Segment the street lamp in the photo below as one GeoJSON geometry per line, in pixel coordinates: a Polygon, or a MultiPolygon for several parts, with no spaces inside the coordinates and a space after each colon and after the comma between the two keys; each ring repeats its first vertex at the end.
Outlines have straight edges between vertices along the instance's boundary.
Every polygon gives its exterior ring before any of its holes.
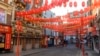
{"type": "Polygon", "coordinates": [[[80,19],[81,24],[80,35],[81,46],[82,52],[82,56],[85,56],[84,44],[83,33],[83,16],[84,18],[83,14],[83,10],[80,11],[81,15],[81,21],[80,19]]]}

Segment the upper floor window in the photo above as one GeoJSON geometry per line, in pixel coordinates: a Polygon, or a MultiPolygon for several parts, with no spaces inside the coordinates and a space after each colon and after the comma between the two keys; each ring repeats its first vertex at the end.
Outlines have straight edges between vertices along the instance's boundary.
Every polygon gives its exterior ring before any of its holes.
{"type": "Polygon", "coordinates": [[[12,1],[14,0],[8,0],[8,4],[12,4],[12,1]]]}

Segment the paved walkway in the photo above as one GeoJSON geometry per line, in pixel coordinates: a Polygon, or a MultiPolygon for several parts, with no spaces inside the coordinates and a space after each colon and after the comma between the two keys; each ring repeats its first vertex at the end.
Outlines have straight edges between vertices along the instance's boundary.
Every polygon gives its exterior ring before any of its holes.
{"type": "MultiPolygon", "coordinates": [[[[48,50],[43,48],[42,48],[40,49],[35,49],[24,51],[21,52],[20,56],[22,56],[34,53],[37,53],[48,50]]],[[[16,54],[14,53],[4,53],[0,54],[0,56],[16,56],[16,54]]]]}
{"type": "MultiPolygon", "coordinates": [[[[35,49],[31,50],[23,51],[20,56],[80,56],[81,55],[80,50],[73,45],[70,45],[66,47],[53,47],[49,48],[35,49]]],[[[5,54],[0,54],[0,56],[16,56],[15,53],[3,53],[5,54]]]]}
{"type": "Polygon", "coordinates": [[[43,52],[38,53],[34,54],[26,55],[24,56],[80,56],[81,52],[79,51],[81,50],[77,48],[73,45],[69,45],[66,47],[55,47],[43,52]]]}
{"type": "MultiPolygon", "coordinates": [[[[66,47],[55,47],[45,48],[35,49],[24,51],[21,52],[20,56],[82,56],[82,54],[80,53],[82,53],[80,49],[76,48],[75,45],[69,45],[66,47]]],[[[99,54],[92,50],[87,47],[85,47],[85,52],[88,53],[88,56],[100,56],[99,54]]],[[[16,54],[14,53],[3,53],[1,54],[0,52],[0,56],[16,56],[16,54]]]]}
{"type": "Polygon", "coordinates": [[[97,53],[93,50],[92,50],[89,48],[85,46],[85,52],[88,53],[88,56],[100,56],[100,54],[97,53]]]}

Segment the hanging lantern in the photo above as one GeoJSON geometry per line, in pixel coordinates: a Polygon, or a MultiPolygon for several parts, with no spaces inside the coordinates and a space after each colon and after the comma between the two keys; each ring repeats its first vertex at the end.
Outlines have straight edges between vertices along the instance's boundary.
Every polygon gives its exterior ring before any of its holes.
{"type": "Polygon", "coordinates": [[[48,0],[45,0],[45,6],[48,5],[48,0]]]}
{"type": "Polygon", "coordinates": [[[82,7],[85,7],[85,2],[83,0],[82,5],[82,7]]]}
{"type": "Polygon", "coordinates": [[[32,0],[27,0],[28,3],[31,3],[32,0]]]}
{"type": "Polygon", "coordinates": [[[63,4],[65,8],[66,6],[67,0],[63,0],[63,4]]]}
{"type": "Polygon", "coordinates": [[[40,0],[35,0],[35,4],[39,4],[40,2],[40,0]]]}
{"type": "Polygon", "coordinates": [[[72,2],[69,2],[69,6],[72,7],[72,2]]]}
{"type": "Polygon", "coordinates": [[[84,8],[84,11],[87,12],[90,10],[88,8],[84,8]]]}
{"type": "Polygon", "coordinates": [[[59,0],[58,4],[61,8],[62,2],[62,0],[59,0]]]}
{"type": "Polygon", "coordinates": [[[16,21],[16,30],[18,31],[22,31],[22,23],[20,21],[16,21]]]}
{"type": "Polygon", "coordinates": [[[80,12],[82,14],[85,12],[81,9],[80,12]]]}
{"type": "Polygon", "coordinates": [[[17,12],[14,14],[17,16],[19,16],[19,13],[17,12]]]}
{"type": "Polygon", "coordinates": [[[25,4],[27,1],[28,0],[24,0],[25,4]]]}
{"type": "Polygon", "coordinates": [[[22,23],[21,22],[17,20],[16,23],[18,25],[22,25],[22,23]]]}
{"type": "Polygon", "coordinates": [[[74,7],[77,7],[77,2],[75,0],[74,5],[74,7]]]}
{"type": "Polygon", "coordinates": [[[25,14],[23,12],[19,12],[19,16],[23,16],[25,14]]]}
{"type": "Polygon", "coordinates": [[[76,16],[80,13],[77,11],[75,11],[73,12],[74,16],[76,16]]]}

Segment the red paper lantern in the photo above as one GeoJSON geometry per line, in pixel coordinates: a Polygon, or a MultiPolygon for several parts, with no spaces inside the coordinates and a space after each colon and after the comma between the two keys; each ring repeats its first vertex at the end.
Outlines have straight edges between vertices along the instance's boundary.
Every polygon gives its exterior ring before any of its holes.
{"type": "Polygon", "coordinates": [[[83,0],[82,5],[82,7],[85,7],[85,2],[83,0]]]}
{"type": "Polygon", "coordinates": [[[80,12],[82,14],[85,12],[81,9],[80,12]]]}
{"type": "Polygon", "coordinates": [[[16,27],[17,31],[22,31],[22,23],[20,21],[16,21],[16,27]]]}
{"type": "Polygon", "coordinates": [[[66,7],[66,3],[64,3],[64,7],[66,7]]]}
{"type": "Polygon", "coordinates": [[[24,12],[18,12],[19,14],[19,16],[23,16],[24,14],[24,12]]]}
{"type": "Polygon", "coordinates": [[[16,21],[17,26],[18,25],[22,25],[23,24],[19,21],[16,21]]]}
{"type": "Polygon", "coordinates": [[[88,8],[84,8],[84,11],[87,12],[90,10],[88,8]]]}
{"type": "Polygon", "coordinates": [[[74,7],[77,7],[77,2],[75,0],[74,5],[74,7]]]}
{"type": "Polygon", "coordinates": [[[35,0],[35,4],[39,4],[40,2],[40,0],[35,0]]]}
{"type": "Polygon", "coordinates": [[[63,0],[64,7],[66,7],[67,0],[63,0]]]}
{"type": "Polygon", "coordinates": [[[69,6],[72,7],[72,2],[69,2],[69,6]]]}
{"type": "Polygon", "coordinates": [[[24,0],[25,4],[27,1],[28,0],[24,0]]]}
{"type": "Polygon", "coordinates": [[[19,16],[19,13],[17,12],[14,14],[17,16],[19,16]]]}
{"type": "Polygon", "coordinates": [[[79,14],[79,12],[78,11],[74,11],[73,15],[74,13],[74,17],[75,16],[79,14]]]}
{"type": "Polygon", "coordinates": [[[32,0],[27,0],[28,3],[31,3],[32,0]]]}
{"type": "Polygon", "coordinates": [[[58,5],[61,6],[63,2],[62,0],[59,0],[58,5]]]}
{"type": "Polygon", "coordinates": [[[45,6],[48,5],[48,0],[45,0],[45,6]]]}

